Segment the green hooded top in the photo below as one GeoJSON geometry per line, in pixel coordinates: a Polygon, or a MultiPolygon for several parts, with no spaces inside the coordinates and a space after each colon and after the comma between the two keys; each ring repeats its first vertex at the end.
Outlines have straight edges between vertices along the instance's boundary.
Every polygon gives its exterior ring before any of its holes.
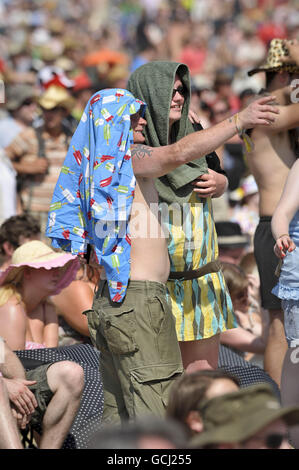
{"type": "MultiPolygon", "coordinates": [[[[165,146],[169,144],[168,138],[169,134],[169,113],[172,96],[172,92],[176,74],[178,74],[184,86],[188,91],[182,110],[182,116],[180,120],[173,124],[171,132],[171,143],[175,142],[190,133],[194,132],[194,128],[188,117],[190,101],[190,79],[188,67],[184,64],[173,62],[155,61],[145,64],[134,71],[130,77],[127,88],[135,97],[147,103],[145,118],[147,121],[147,125],[144,130],[146,144],[153,147],[165,146]]],[[[166,175],[156,179],[156,187],[159,193],[160,199],[168,203],[177,202],[181,204],[189,201],[193,188],[190,183],[195,179],[203,174],[208,172],[206,158],[202,157],[186,164],[180,166],[166,175]]]]}

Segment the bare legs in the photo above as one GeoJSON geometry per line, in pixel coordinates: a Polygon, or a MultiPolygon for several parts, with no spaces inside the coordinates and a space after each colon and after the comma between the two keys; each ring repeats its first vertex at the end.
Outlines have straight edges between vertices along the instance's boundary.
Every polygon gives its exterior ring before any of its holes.
{"type": "Polygon", "coordinates": [[[220,335],[218,334],[211,337],[211,338],[193,341],[179,342],[180,346],[183,364],[185,370],[190,373],[199,370],[216,369],[218,366],[218,358],[220,339],[220,335]]]}
{"type": "Polygon", "coordinates": [[[269,310],[269,327],[267,343],[265,352],[264,357],[264,369],[276,382],[280,387],[282,368],[284,359],[287,349],[287,343],[285,337],[283,315],[283,310],[269,310]]]}
{"type": "Polygon", "coordinates": [[[15,420],[13,417],[7,392],[5,385],[3,381],[0,376],[0,449],[23,449],[20,439],[20,437],[15,420]]]}
{"type": "Polygon", "coordinates": [[[71,426],[80,404],[81,395],[84,385],[84,376],[83,369],[77,364],[69,361],[57,362],[48,368],[47,375],[48,383],[50,388],[54,394],[47,408],[42,424],[43,432],[40,443],[40,449],[60,449],[71,426]]]}

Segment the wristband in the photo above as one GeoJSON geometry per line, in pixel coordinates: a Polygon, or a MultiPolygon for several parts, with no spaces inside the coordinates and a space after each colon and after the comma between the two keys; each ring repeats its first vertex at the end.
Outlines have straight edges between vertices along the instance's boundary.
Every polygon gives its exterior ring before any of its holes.
{"type": "Polygon", "coordinates": [[[250,153],[254,149],[254,145],[251,139],[248,134],[247,134],[245,129],[242,129],[241,125],[240,127],[239,113],[237,113],[233,115],[235,126],[237,130],[237,132],[239,136],[242,140],[244,145],[245,151],[245,153],[250,153]]]}
{"type": "Polygon", "coordinates": [[[239,136],[242,138],[243,131],[241,127],[240,126],[239,115],[237,112],[236,115],[235,113],[233,117],[234,119],[235,125],[239,136]]]}

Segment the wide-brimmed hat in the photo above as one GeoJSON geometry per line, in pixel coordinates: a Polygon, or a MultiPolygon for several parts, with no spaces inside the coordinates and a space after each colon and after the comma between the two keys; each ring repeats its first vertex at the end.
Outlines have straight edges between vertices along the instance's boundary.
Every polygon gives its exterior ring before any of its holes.
{"type": "Polygon", "coordinates": [[[299,423],[299,407],[282,407],[273,392],[272,387],[268,384],[258,384],[241,389],[238,391],[222,395],[203,402],[199,410],[203,423],[204,431],[197,436],[193,437],[191,441],[191,447],[202,447],[210,444],[223,443],[238,443],[253,437],[257,432],[272,422],[280,418],[284,420],[287,425],[294,425],[299,423]]]}
{"type": "MultiPolygon", "coordinates": [[[[262,65],[249,71],[248,74],[250,76],[256,73],[264,71],[267,72],[273,72],[286,71],[290,73],[299,73],[299,66],[295,63],[286,63],[282,61],[282,57],[288,57],[289,53],[286,45],[285,45],[288,41],[281,39],[272,39],[266,60],[266,62],[262,65]]],[[[288,42],[292,43],[291,41],[288,42]]]]}
{"type": "Polygon", "coordinates": [[[53,249],[42,242],[37,240],[26,242],[14,251],[10,266],[0,274],[0,286],[12,282],[15,278],[20,270],[25,267],[29,267],[37,269],[44,268],[49,270],[53,268],[64,267],[63,273],[59,281],[56,286],[56,290],[52,295],[58,294],[61,290],[69,285],[75,278],[80,265],[77,257],[68,253],[60,252],[55,252],[53,249]]]}
{"type": "Polygon", "coordinates": [[[247,234],[242,233],[240,225],[236,222],[228,221],[219,221],[215,223],[218,241],[218,245],[221,247],[230,247],[234,248],[241,247],[248,245],[250,241],[247,234]]]}
{"type": "Polygon", "coordinates": [[[14,111],[20,108],[27,99],[36,100],[36,93],[34,89],[29,85],[25,85],[19,84],[17,85],[9,85],[6,96],[6,108],[10,111],[14,111]]]}
{"type": "Polygon", "coordinates": [[[66,110],[70,112],[75,103],[75,100],[66,89],[60,86],[51,85],[43,94],[39,100],[39,104],[43,109],[50,110],[56,107],[62,107],[66,109],[66,110]]]}

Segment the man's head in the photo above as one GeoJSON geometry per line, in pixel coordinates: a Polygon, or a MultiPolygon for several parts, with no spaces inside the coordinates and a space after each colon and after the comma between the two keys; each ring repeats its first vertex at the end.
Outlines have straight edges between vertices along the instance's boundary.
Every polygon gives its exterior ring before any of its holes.
{"type": "Polygon", "coordinates": [[[36,96],[33,88],[28,85],[22,85],[12,85],[8,87],[6,98],[7,102],[6,106],[8,110],[14,118],[26,125],[30,125],[35,117],[36,111],[36,96]]]}
{"type": "Polygon", "coordinates": [[[133,140],[134,144],[142,144],[145,142],[145,138],[143,134],[143,130],[147,123],[143,116],[143,110],[141,109],[142,110],[130,116],[131,121],[131,125],[133,132],[133,140]]]}
{"type": "Polygon", "coordinates": [[[40,238],[40,226],[38,222],[35,218],[28,214],[23,214],[21,215],[13,216],[8,219],[1,225],[0,230],[0,248],[2,256],[10,258],[15,250],[21,245],[26,242],[32,240],[36,240],[40,238]]]}
{"type": "Polygon", "coordinates": [[[227,393],[238,390],[239,384],[237,379],[224,371],[218,369],[216,370],[203,370],[184,374],[175,381],[170,393],[167,410],[167,416],[178,421],[184,425],[186,430],[190,436],[196,433],[201,432],[203,428],[202,421],[200,414],[200,409],[202,401],[227,393]]]}
{"type": "Polygon", "coordinates": [[[217,233],[219,249],[219,257],[222,262],[226,262],[231,263],[238,264],[243,256],[245,251],[249,244],[249,237],[245,234],[242,233],[240,225],[238,223],[229,221],[219,221],[215,224],[217,233]]]}
{"type": "Polygon", "coordinates": [[[136,97],[147,103],[145,116],[147,123],[145,131],[146,144],[151,146],[168,145],[170,141],[176,141],[186,135],[192,125],[188,118],[188,114],[190,101],[190,80],[189,71],[186,65],[168,61],[156,61],[146,63],[134,71],[130,76],[127,87],[130,92],[136,97]],[[171,126],[171,138],[169,138],[170,128],[171,126]]]}
{"type": "Polygon", "coordinates": [[[188,92],[186,88],[185,88],[179,75],[176,73],[173,86],[169,114],[169,122],[170,128],[173,123],[181,119],[182,114],[182,110],[185,100],[185,98],[188,92]]]}
{"type": "Polygon", "coordinates": [[[253,69],[248,72],[249,77],[250,76],[259,72],[266,72],[266,87],[268,88],[275,80],[279,82],[276,84],[280,87],[284,87],[288,85],[294,78],[298,77],[299,71],[299,65],[295,63],[290,62],[287,44],[290,42],[282,39],[272,39],[269,48],[266,60],[266,62],[259,67],[253,69]]]}
{"type": "Polygon", "coordinates": [[[58,86],[52,85],[46,90],[40,98],[38,103],[42,109],[44,118],[45,124],[46,129],[50,131],[59,128],[63,119],[69,114],[71,110],[74,105],[75,101],[74,99],[65,88],[58,86]]]}
{"type": "Polygon", "coordinates": [[[191,444],[195,448],[235,448],[244,449],[248,448],[263,449],[278,449],[289,448],[287,437],[288,426],[294,425],[299,423],[299,407],[282,407],[274,394],[270,385],[266,384],[259,384],[241,389],[238,391],[215,397],[203,403],[200,410],[203,421],[204,431],[199,435],[193,438],[191,444]]]}

